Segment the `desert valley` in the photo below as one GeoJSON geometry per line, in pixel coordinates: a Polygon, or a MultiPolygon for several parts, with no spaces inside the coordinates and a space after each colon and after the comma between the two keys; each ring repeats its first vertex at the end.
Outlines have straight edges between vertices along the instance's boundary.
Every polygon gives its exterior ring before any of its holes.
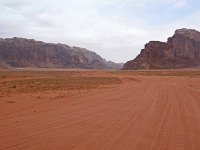
{"type": "MultiPolygon", "coordinates": [[[[18,39],[7,40],[8,44],[2,41],[0,49],[2,66],[0,74],[0,150],[29,150],[44,149],[53,150],[57,149],[62,150],[70,149],[83,150],[127,150],[131,149],[140,150],[145,150],[149,149],[158,150],[172,150],[176,149],[187,150],[198,150],[200,146],[200,73],[198,67],[200,53],[198,37],[200,35],[198,31],[183,29],[184,34],[178,35],[174,35],[179,37],[177,41],[184,41],[178,45],[182,50],[177,50],[173,45],[157,42],[150,42],[136,59],[125,64],[122,70],[113,70],[109,69],[108,63],[98,55],[86,50],[82,51],[64,50],[63,46],[51,44],[48,50],[49,44],[39,43],[32,40],[18,39]],[[36,42],[36,46],[26,46],[31,44],[36,42]],[[127,69],[144,69],[142,70],[124,70],[127,69]],[[84,66],[82,68],[74,67],[75,65],[80,66],[84,66]],[[62,50],[56,51],[55,47],[62,50]],[[57,55],[58,51],[63,53],[57,55]],[[42,65],[48,67],[43,69],[42,65]],[[153,71],[151,67],[155,67],[153,71]],[[97,70],[101,68],[105,70],[97,70]],[[99,68],[93,69],[98,66],[99,68]]],[[[116,67],[118,64],[111,63],[116,67]]]]}
{"type": "Polygon", "coordinates": [[[200,1],[194,0],[74,0],[0,0],[0,127],[0,150],[200,150],[200,14],[200,1]]]}
{"type": "Polygon", "coordinates": [[[97,150],[118,150],[130,149],[143,150],[149,149],[160,150],[166,150],[175,149],[190,150],[188,149],[198,150],[200,146],[200,111],[200,103],[199,99],[200,95],[200,70],[140,71],[71,71],[67,70],[57,71],[32,70],[26,71],[22,70],[18,71],[14,70],[9,71],[1,70],[0,99],[0,118],[1,122],[0,135],[0,149],[16,150],[18,149],[23,150],[47,149],[52,150],[56,149],[97,150]]]}

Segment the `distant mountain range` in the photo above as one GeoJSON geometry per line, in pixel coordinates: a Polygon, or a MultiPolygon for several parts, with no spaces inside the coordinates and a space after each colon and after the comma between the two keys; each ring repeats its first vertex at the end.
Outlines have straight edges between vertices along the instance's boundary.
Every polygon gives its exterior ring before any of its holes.
{"type": "Polygon", "coordinates": [[[121,69],[124,65],[119,63],[119,64],[109,61],[107,61],[97,54],[96,53],[83,48],[75,47],[71,47],[67,45],[61,44],[57,44],[47,43],[39,41],[36,41],[32,39],[19,38],[15,37],[16,38],[0,39],[0,68],[24,68],[28,67],[37,68],[74,68],[97,69],[121,69]]]}
{"type": "Polygon", "coordinates": [[[200,32],[193,29],[188,29],[182,28],[184,29],[179,29],[175,31],[175,33],[172,37],[168,38],[168,42],[151,41],[145,45],[145,48],[141,50],[141,53],[133,60],[129,61],[124,65],[123,69],[126,70],[148,69],[161,69],[186,68],[190,68],[199,67],[200,65],[200,32]]]}
{"type": "Polygon", "coordinates": [[[107,61],[97,54],[96,53],[83,48],[75,47],[71,47],[67,45],[61,44],[57,44],[47,43],[30,39],[20,38],[15,37],[15,38],[0,39],[0,68],[25,68],[29,67],[34,68],[73,68],[96,69],[122,69],[126,70],[149,69],[166,69],[187,68],[191,68],[200,67],[200,32],[193,29],[186,29],[184,28],[176,30],[173,36],[169,38],[167,42],[151,41],[145,45],[145,48],[141,50],[141,53],[134,59],[124,64],[120,63],[116,63],[109,61],[107,61]]]}

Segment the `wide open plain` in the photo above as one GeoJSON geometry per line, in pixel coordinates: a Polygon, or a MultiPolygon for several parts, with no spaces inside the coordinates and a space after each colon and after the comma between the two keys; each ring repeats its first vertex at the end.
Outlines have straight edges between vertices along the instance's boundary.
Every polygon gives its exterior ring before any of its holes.
{"type": "Polygon", "coordinates": [[[104,71],[54,70],[0,70],[0,150],[99,150],[200,150],[200,70],[150,71],[104,71]]]}

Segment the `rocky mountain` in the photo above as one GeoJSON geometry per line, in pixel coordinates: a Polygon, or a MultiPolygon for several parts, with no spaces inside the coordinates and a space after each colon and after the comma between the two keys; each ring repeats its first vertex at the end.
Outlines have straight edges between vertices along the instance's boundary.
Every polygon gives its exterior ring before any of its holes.
{"type": "Polygon", "coordinates": [[[36,41],[31,39],[18,38],[14,38],[4,39],[0,39],[0,67],[7,68],[22,68],[26,67],[41,68],[75,68],[98,69],[119,69],[123,67],[121,66],[123,65],[114,63],[108,62],[104,59],[98,55],[96,53],[83,48],[75,47],[71,47],[63,44],[59,44],[45,43],[40,41],[36,41]]]}
{"type": "Polygon", "coordinates": [[[111,61],[106,61],[106,65],[110,68],[114,69],[119,70],[123,68],[124,63],[115,63],[111,61]]]}
{"type": "Polygon", "coordinates": [[[196,67],[200,66],[200,32],[192,29],[187,29],[183,28],[185,29],[180,29],[176,30],[174,35],[172,37],[168,38],[168,42],[151,41],[145,45],[145,48],[141,50],[141,53],[133,60],[127,62],[123,67],[124,70],[128,70],[147,69],[160,69],[181,68],[185,68],[196,67]]]}

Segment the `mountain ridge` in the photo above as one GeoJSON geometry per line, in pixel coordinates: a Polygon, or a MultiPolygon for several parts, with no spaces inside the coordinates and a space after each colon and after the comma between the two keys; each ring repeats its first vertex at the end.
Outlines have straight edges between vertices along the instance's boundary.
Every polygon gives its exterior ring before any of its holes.
{"type": "Polygon", "coordinates": [[[46,43],[41,41],[37,41],[33,39],[29,39],[23,38],[16,37],[12,38],[0,38],[0,67],[3,68],[18,68],[16,67],[23,68],[29,67],[36,68],[72,68],[95,69],[121,69],[124,64],[119,64],[112,62],[112,64],[104,59],[99,55],[92,51],[88,50],[84,48],[76,47],[71,47],[65,44],[57,43],[59,44],[51,43],[46,43]]]}
{"type": "Polygon", "coordinates": [[[181,29],[177,29],[174,34],[173,36],[168,38],[167,42],[153,41],[151,41],[145,45],[144,49],[142,49],[140,53],[136,58],[125,63],[123,67],[123,70],[129,70],[150,69],[175,69],[188,68],[199,67],[200,65],[200,32],[196,30],[192,29],[189,29],[183,28],[181,29]]]}

